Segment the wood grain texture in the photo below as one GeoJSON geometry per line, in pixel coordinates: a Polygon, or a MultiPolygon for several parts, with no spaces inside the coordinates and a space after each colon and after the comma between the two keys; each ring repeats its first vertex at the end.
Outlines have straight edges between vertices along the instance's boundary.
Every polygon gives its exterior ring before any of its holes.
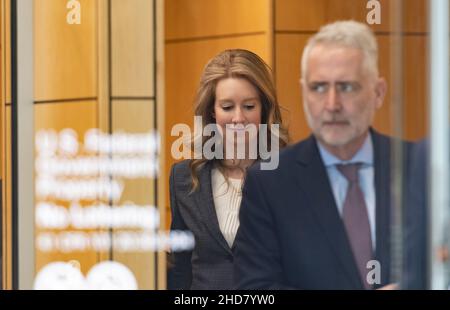
{"type": "Polygon", "coordinates": [[[270,0],[183,0],[165,0],[165,17],[166,40],[193,38],[215,36],[232,35],[259,32],[264,32],[268,30],[271,12],[269,10],[270,0]]]}
{"type": "MultiPolygon", "coordinates": [[[[85,132],[90,129],[98,127],[97,120],[97,102],[93,101],[88,101],[84,102],[57,103],[45,104],[41,104],[35,105],[35,132],[41,129],[52,129],[58,132],[66,128],[71,128],[77,133],[79,143],[83,142],[85,132]]],[[[79,251],[65,253],[60,251],[46,252],[40,250],[36,247],[35,258],[36,258],[35,269],[38,272],[42,267],[51,262],[56,261],[69,261],[74,260],[79,262],[81,271],[86,274],[92,266],[98,262],[98,254],[95,250],[79,251]]],[[[69,207],[68,201],[60,201],[56,200],[46,200],[62,206],[69,207]]],[[[36,227],[36,235],[44,231],[48,231],[57,233],[61,230],[43,230],[36,227]]],[[[41,201],[36,196],[36,202],[41,201]]],[[[79,202],[83,204],[87,202],[79,202]]]]}
{"type": "Polygon", "coordinates": [[[112,84],[112,96],[131,97],[154,96],[154,69],[153,14],[153,1],[143,0],[111,0],[111,22],[112,26],[111,33],[111,50],[112,60],[111,64],[112,84]]]}
{"type": "Polygon", "coordinates": [[[54,0],[36,0],[34,5],[35,53],[34,61],[35,65],[35,101],[83,98],[97,97],[97,22],[96,1],[88,0],[81,0],[81,24],[68,24],[65,17],[69,11],[66,8],[66,1],[54,0]]]}
{"type": "MultiPolygon", "coordinates": [[[[112,126],[113,132],[140,133],[146,133],[154,130],[154,108],[155,102],[152,100],[114,100],[112,103],[112,126]]],[[[114,251],[114,260],[121,262],[127,266],[133,273],[137,280],[139,288],[151,289],[155,289],[155,253],[147,251],[145,252],[126,252],[114,251]]],[[[154,179],[140,178],[136,179],[122,179],[124,186],[124,190],[121,199],[117,202],[119,205],[131,201],[136,204],[141,206],[146,205],[155,205],[155,194],[154,179]]],[[[121,232],[117,228],[113,232],[121,232]]],[[[149,158],[149,161],[153,159],[149,158]]],[[[150,234],[150,232],[145,233],[150,234]]]]}
{"type": "MultiPolygon", "coordinates": [[[[368,2],[364,0],[317,0],[313,1],[307,0],[275,0],[275,25],[277,31],[299,31],[303,32],[312,31],[316,31],[324,24],[335,21],[351,19],[363,22],[366,22],[367,15],[371,10],[366,7],[368,2]]],[[[403,31],[411,33],[424,33],[428,31],[428,8],[429,0],[410,0],[402,2],[403,8],[402,12],[393,12],[389,0],[379,0],[381,7],[381,24],[371,26],[375,31],[384,32],[388,32],[392,30],[392,23],[391,18],[402,18],[403,31]]]]}

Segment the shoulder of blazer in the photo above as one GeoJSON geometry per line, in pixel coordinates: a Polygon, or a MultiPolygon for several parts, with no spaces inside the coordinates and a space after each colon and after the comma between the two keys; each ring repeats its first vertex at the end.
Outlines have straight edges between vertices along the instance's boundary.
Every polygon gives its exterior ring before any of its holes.
{"type": "Polygon", "coordinates": [[[248,173],[258,178],[263,177],[275,178],[281,175],[296,173],[297,171],[295,168],[298,163],[302,164],[306,164],[313,160],[315,152],[318,152],[314,137],[312,135],[306,139],[292,145],[288,146],[280,151],[279,156],[279,163],[278,167],[272,170],[262,170],[259,162],[249,168],[248,173]]]}
{"type": "MultiPolygon", "coordinates": [[[[370,132],[372,136],[374,146],[374,150],[377,154],[381,155],[381,159],[390,158],[391,148],[396,138],[385,135],[378,132],[372,128],[370,128],[370,132]]],[[[403,148],[404,156],[405,161],[409,161],[413,149],[414,143],[403,139],[399,139],[403,148]]]]}
{"type": "MultiPolygon", "coordinates": [[[[183,161],[176,163],[172,166],[170,179],[171,183],[171,186],[178,188],[191,188],[192,184],[192,179],[190,165],[191,160],[183,160],[183,161]]],[[[209,175],[212,168],[212,162],[207,161],[200,170],[198,176],[199,180],[204,178],[206,173],[209,175]]]]}
{"type": "Polygon", "coordinates": [[[183,160],[183,161],[173,164],[171,169],[170,176],[170,180],[169,182],[171,194],[173,194],[180,189],[186,189],[190,188],[192,183],[191,180],[191,176],[189,164],[191,160],[183,160]]]}
{"type": "Polygon", "coordinates": [[[189,167],[191,160],[183,160],[183,161],[173,164],[171,170],[171,174],[175,175],[173,176],[176,177],[185,176],[186,174],[190,174],[190,167],[189,167]]]}

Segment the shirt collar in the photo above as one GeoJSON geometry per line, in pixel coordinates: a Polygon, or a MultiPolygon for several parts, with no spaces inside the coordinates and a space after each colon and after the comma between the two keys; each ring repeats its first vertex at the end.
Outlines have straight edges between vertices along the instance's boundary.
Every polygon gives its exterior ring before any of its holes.
{"type": "Polygon", "coordinates": [[[341,164],[358,163],[362,163],[365,165],[373,165],[373,144],[370,132],[366,138],[362,146],[354,156],[350,160],[344,161],[338,158],[332,154],[328,151],[326,149],[317,139],[318,146],[321,157],[326,167],[335,166],[333,165],[341,164]]]}

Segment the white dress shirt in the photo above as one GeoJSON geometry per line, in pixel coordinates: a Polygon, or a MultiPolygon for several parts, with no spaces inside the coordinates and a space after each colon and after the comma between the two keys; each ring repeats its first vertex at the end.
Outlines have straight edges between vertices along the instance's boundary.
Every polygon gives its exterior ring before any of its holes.
{"type": "Polygon", "coordinates": [[[215,168],[212,171],[212,188],[215,208],[220,228],[221,231],[230,248],[232,247],[239,225],[239,211],[242,198],[242,191],[241,189],[243,181],[242,179],[237,179],[229,178],[227,183],[227,181],[219,169],[215,168]]]}

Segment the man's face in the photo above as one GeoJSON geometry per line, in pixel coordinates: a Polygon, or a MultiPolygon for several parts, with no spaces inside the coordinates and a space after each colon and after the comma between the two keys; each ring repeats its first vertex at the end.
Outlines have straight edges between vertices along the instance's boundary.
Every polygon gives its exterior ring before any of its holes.
{"type": "Polygon", "coordinates": [[[316,45],[310,52],[307,62],[306,75],[302,81],[304,110],[310,127],[317,139],[327,147],[331,148],[338,147],[351,148],[363,143],[374,116],[375,110],[381,107],[386,89],[385,81],[369,73],[363,64],[364,55],[360,49],[330,45],[316,45]]]}

